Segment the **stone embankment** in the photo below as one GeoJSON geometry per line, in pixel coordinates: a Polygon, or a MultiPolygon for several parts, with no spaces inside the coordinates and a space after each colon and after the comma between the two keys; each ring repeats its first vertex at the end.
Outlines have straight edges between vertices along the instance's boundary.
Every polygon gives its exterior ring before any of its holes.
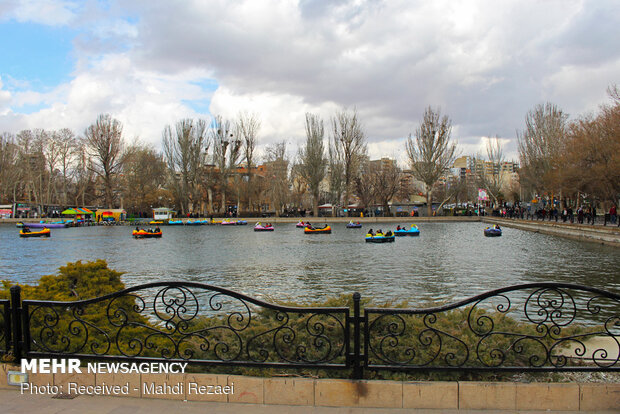
{"type": "Polygon", "coordinates": [[[599,243],[613,246],[620,247],[620,228],[615,226],[607,226],[580,224],[557,222],[548,222],[525,220],[518,220],[489,217],[484,217],[481,221],[491,224],[498,224],[502,226],[540,233],[570,238],[578,240],[599,243]]]}

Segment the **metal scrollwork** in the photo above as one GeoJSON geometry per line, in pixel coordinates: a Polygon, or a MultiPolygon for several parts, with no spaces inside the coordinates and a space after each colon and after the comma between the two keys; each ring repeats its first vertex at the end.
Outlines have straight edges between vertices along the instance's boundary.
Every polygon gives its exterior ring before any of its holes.
{"type": "Polygon", "coordinates": [[[453,304],[431,309],[366,309],[369,319],[367,330],[369,349],[367,368],[401,366],[405,369],[510,369],[535,370],[620,369],[620,295],[576,285],[549,283],[541,283],[510,287],[493,291],[453,304]]]}
{"type": "Polygon", "coordinates": [[[128,358],[143,357],[169,360],[176,359],[200,362],[221,363],[308,364],[345,364],[346,308],[288,308],[263,302],[234,292],[194,283],[154,283],[129,289],[102,298],[72,303],[33,301],[29,321],[31,351],[61,354],[77,354],[87,356],[115,355],[128,358]]]}
{"type": "MultiPolygon", "coordinates": [[[[352,316],[348,307],[289,307],[267,303],[232,291],[198,283],[158,282],[134,287],[99,298],[73,302],[23,300],[26,355],[74,355],[85,358],[108,356],[131,359],[178,360],[214,365],[338,368],[364,369],[427,370],[620,370],[620,295],[584,286],[555,283],[528,284],[494,290],[456,303],[425,309],[407,309],[367,308],[361,313],[358,300],[352,316]]],[[[9,309],[6,303],[3,322],[5,326],[9,309]]],[[[8,344],[8,330],[4,329],[2,338],[8,344]]]]}

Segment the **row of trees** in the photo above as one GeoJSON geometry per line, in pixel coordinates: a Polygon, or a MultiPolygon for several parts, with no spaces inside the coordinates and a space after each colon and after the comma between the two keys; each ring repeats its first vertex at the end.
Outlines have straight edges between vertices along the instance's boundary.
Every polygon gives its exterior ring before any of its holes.
{"type": "Polygon", "coordinates": [[[595,204],[599,202],[617,203],[620,192],[620,91],[616,85],[607,89],[612,103],[601,106],[597,113],[585,115],[572,121],[568,120],[568,115],[555,105],[549,103],[538,105],[526,114],[526,128],[518,134],[521,165],[520,180],[527,193],[560,200],[563,205],[581,206],[584,202],[595,204]]]}
{"type": "Polygon", "coordinates": [[[394,162],[370,161],[367,155],[366,136],[356,110],[338,112],[326,123],[316,114],[306,114],[305,123],[306,138],[293,158],[288,156],[286,141],[268,146],[261,161],[255,152],[261,124],[255,114],[241,114],[232,121],[216,115],[211,121],[184,119],[164,128],[162,135],[162,152],[136,141],[129,144],[124,140],[121,122],[103,114],[78,137],[69,128],[56,131],[24,130],[14,136],[6,132],[0,136],[0,202],[26,201],[41,204],[123,206],[134,212],[148,212],[151,206],[172,205],[183,215],[191,212],[204,214],[223,213],[230,204],[246,212],[259,211],[266,203],[279,212],[290,206],[305,208],[312,204],[316,216],[319,204],[326,202],[345,207],[355,200],[361,209],[380,203],[388,211],[388,203],[396,196],[404,200],[421,190],[426,194],[429,215],[434,197],[440,203],[476,200],[474,189],[485,188],[495,203],[511,198],[548,194],[566,201],[587,197],[594,200],[617,201],[620,169],[620,94],[614,86],[609,91],[613,104],[602,106],[598,113],[569,122],[567,115],[554,104],[537,105],[526,116],[524,129],[518,133],[521,168],[519,172],[521,191],[506,188],[503,165],[504,157],[500,137],[488,139],[487,154],[472,157],[467,176],[451,176],[450,170],[458,154],[452,135],[451,119],[428,106],[418,127],[406,140],[405,147],[411,169],[409,173],[419,185],[412,185],[394,162]]]}

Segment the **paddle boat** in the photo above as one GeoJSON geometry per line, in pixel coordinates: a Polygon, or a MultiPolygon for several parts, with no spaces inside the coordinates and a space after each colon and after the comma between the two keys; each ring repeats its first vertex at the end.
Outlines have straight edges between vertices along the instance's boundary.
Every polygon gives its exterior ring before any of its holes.
{"type": "Polygon", "coordinates": [[[308,226],[309,224],[309,223],[301,221],[299,221],[296,225],[297,228],[304,228],[308,226]]]}
{"type": "Polygon", "coordinates": [[[149,222],[149,224],[154,225],[160,225],[164,224],[164,222],[159,220],[153,220],[149,222]]]}
{"type": "Polygon", "coordinates": [[[184,224],[182,220],[169,220],[167,224],[170,225],[182,225],[184,224]]]}
{"type": "Polygon", "coordinates": [[[28,227],[24,227],[20,232],[20,237],[26,238],[35,237],[50,237],[51,235],[51,231],[47,228],[43,228],[42,230],[38,231],[30,231],[28,227]]]}
{"type": "Polygon", "coordinates": [[[360,222],[356,222],[350,221],[346,226],[346,228],[362,228],[362,224],[360,222]]]}
{"type": "Polygon", "coordinates": [[[486,227],[484,230],[484,235],[487,237],[498,237],[502,235],[502,231],[498,224],[492,227],[486,227]]]}
{"type": "Polygon", "coordinates": [[[236,220],[236,225],[246,225],[248,224],[247,220],[238,220],[237,222],[236,220]]]}
{"type": "Polygon", "coordinates": [[[274,231],[274,228],[272,224],[270,223],[268,223],[264,225],[259,222],[257,222],[254,227],[254,231],[274,231]]]}
{"type": "Polygon", "coordinates": [[[322,227],[316,227],[308,226],[304,228],[304,233],[307,234],[330,234],[331,232],[331,226],[327,225],[326,225],[322,227]]]}
{"type": "Polygon", "coordinates": [[[185,222],[185,225],[203,225],[207,224],[207,220],[187,220],[189,221],[185,222]]]}
{"type": "Polygon", "coordinates": [[[374,234],[370,233],[366,234],[365,240],[366,242],[379,243],[394,242],[395,240],[395,235],[390,231],[389,230],[386,234],[380,233],[378,232],[374,234]]]}
{"type": "Polygon", "coordinates": [[[395,236],[419,236],[420,232],[417,226],[418,225],[412,224],[410,228],[408,229],[407,229],[403,227],[394,231],[395,236]]]}
{"type": "Polygon", "coordinates": [[[161,230],[157,231],[149,231],[142,229],[138,230],[133,230],[132,234],[134,238],[138,239],[141,238],[161,238],[162,236],[162,232],[161,230]]]}
{"type": "Polygon", "coordinates": [[[236,221],[228,220],[230,219],[226,219],[221,222],[221,225],[236,225],[236,221]]]}

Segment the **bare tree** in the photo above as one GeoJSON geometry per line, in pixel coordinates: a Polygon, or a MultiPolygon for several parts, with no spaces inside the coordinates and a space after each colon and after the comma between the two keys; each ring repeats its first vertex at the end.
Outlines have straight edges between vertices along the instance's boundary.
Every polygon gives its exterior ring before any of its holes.
{"type": "Polygon", "coordinates": [[[374,181],[375,197],[383,205],[384,216],[389,210],[389,202],[398,191],[400,182],[400,170],[394,162],[384,163],[382,162],[380,166],[375,171],[374,181]]]}
{"type": "Polygon", "coordinates": [[[617,203],[620,192],[620,96],[613,96],[613,90],[609,90],[610,96],[615,102],[611,105],[604,105],[596,116],[586,116],[571,123],[568,135],[568,144],[561,160],[563,173],[564,185],[572,191],[588,194],[591,200],[598,200],[609,203],[608,207],[617,203]]]}
{"type": "Polygon", "coordinates": [[[258,132],[260,128],[260,122],[256,114],[250,114],[244,113],[239,115],[236,127],[236,135],[243,140],[242,156],[246,163],[248,172],[247,189],[247,209],[250,210],[252,205],[252,176],[253,174],[252,169],[254,166],[254,154],[258,132]]]}
{"type": "Polygon", "coordinates": [[[36,129],[32,130],[22,130],[17,135],[17,140],[19,151],[19,157],[20,177],[23,187],[23,191],[28,202],[33,202],[39,204],[43,202],[44,184],[47,174],[45,162],[45,158],[43,154],[43,147],[48,137],[48,133],[41,129],[36,129]]]}
{"type": "Polygon", "coordinates": [[[503,169],[504,158],[502,145],[498,136],[488,139],[486,144],[487,162],[480,154],[473,159],[472,166],[477,187],[486,189],[494,201],[495,205],[498,205],[500,194],[504,180],[505,172],[503,169]]]}
{"type": "Polygon", "coordinates": [[[359,171],[359,165],[362,158],[366,153],[367,149],[365,141],[365,136],[363,132],[355,110],[350,113],[344,111],[336,114],[332,121],[332,135],[335,146],[339,147],[339,151],[342,159],[344,174],[344,190],[345,194],[344,205],[348,207],[351,187],[359,171]]]}
{"type": "MultiPolygon", "coordinates": [[[[76,205],[86,205],[86,201],[89,189],[94,187],[95,180],[94,167],[85,145],[83,142],[78,142],[78,146],[76,150],[76,165],[74,171],[75,187],[74,200],[76,205]]],[[[90,193],[89,198],[93,200],[95,199],[95,193],[90,193]]]]}
{"type": "Polygon", "coordinates": [[[58,200],[58,190],[56,184],[61,150],[61,144],[60,137],[56,131],[47,134],[41,145],[42,151],[47,169],[46,173],[47,177],[47,183],[45,195],[45,204],[51,204],[52,192],[56,195],[55,199],[58,200]]]}
{"type": "Polygon", "coordinates": [[[324,127],[323,122],[318,116],[308,113],[306,115],[306,144],[299,150],[300,168],[300,174],[308,185],[313,198],[313,208],[314,216],[318,217],[318,209],[320,190],[320,185],[325,176],[327,163],[324,152],[324,127]]]}
{"type": "Polygon", "coordinates": [[[289,162],[286,153],[286,141],[282,141],[266,148],[266,158],[268,170],[268,194],[275,208],[276,216],[280,216],[288,200],[290,192],[288,174],[288,166],[289,162]]]}
{"type": "Polygon", "coordinates": [[[109,208],[113,207],[117,176],[121,169],[123,163],[124,147],[124,143],[122,135],[122,127],[121,122],[111,117],[109,114],[101,114],[96,121],[85,130],[84,139],[89,154],[94,162],[92,163],[93,172],[102,179],[104,186],[105,205],[109,208]]]}
{"type": "Polygon", "coordinates": [[[377,181],[373,178],[376,176],[377,165],[366,160],[360,165],[360,173],[355,179],[355,190],[360,202],[360,207],[364,210],[370,206],[375,201],[376,195],[375,186],[377,181]]]}
{"type": "Polygon", "coordinates": [[[328,166],[329,188],[329,202],[333,204],[334,208],[338,207],[341,201],[345,184],[344,177],[344,162],[341,147],[333,136],[330,140],[328,148],[328,166]]]}
{"type": "Polygon", "coordinates": [[[209,140],[207,134],[207,123],[203,120],[184,119],[177,122],[174,131],[168,125],[163,132],[163,150],[169,173],[170,180],[183,215],[190,211],[190,201],[194,209],[200,204],[201,194],[200,184],[202,179],[200,175],[205,164],[209,147],[209,140]]]}
{"type": "Polygon", "coordinates": [[[17,193],[17,188],[19,184],[18,152],[18,147],[12,134],[5,132],[0,135],[0,202],[16,202],[17,193]]]}
{"type": "Polygon", "coordinates": [[[296,206],[301,209],[304,205],[303,204],[303,200],[308,190],[308,184],[303,176],[302,172],[303,168],[303,164],[302,160],[298,157],[297,161],[292,164],[290,174],[290,178],[292,190],[292,196],[295,202],[296,206]]]}
{"type": "Polygon", "coordinates": [[[528,184],[534,188],[539,194],[546,190],[561,191],[558,180],[558,175],[560,171],[560,160],[565,147],[565,138],[567,134],[567,115],[555,105],[547,103],[535,106],[533,110],[529,111],[526,116],[526,126],[524,131],[517,133],[519,152],[521,164],[520,177],[528,184]]]}
{"type": "Polygon", "coordinates": [[[453,164],[456,157],[456,145],[451,140],[451,121],[447,116],[441,117],[439,110],[435,111],[430,107],[425,110],[422,122],[415,132],[415,140],[409,135],[406,145],[407,153],[414,176],[425,184],[427,203],[427,214],[431,216],[432,206],[432,194],[433,188],[448,168],[453,164]]]}
{"type": "Polygon", "coordinates": [[[123,189],[125,202],[132,208],[134,213],[148,211],[151,206],[155,206],[160,207],[160,186],[165,180],[167,169],[167,165],[160,154],[152,148],[135,142],[127,151],[126,159],[123,168],[124,182],[123,189]]]}
{"type": "Polygon", "coordinates": [[[224,119],[220,116],[215,116],[211,132],[211,141],[213,145],[213,156],[214,162],[219,170],[219,186],[221,193],[221,197],[220,212],[224,212],[226,208],[226,193],[228,186],[228,180],[230,175],[238,165],[239,159],[241,155],[241,151],[242,141],[239,137],[234,135],[230,122],[224,119]]]}
{"type": "Polygon", "coordinates": [[[77,157],[78,143],[74,133],[69,128],[64,128],[54,133],[58,148],[58,165],[62,182],[62,196],[59,201],[65,206],[68,202],[69,184],[72,178],[72,170],[77,157]]]}

